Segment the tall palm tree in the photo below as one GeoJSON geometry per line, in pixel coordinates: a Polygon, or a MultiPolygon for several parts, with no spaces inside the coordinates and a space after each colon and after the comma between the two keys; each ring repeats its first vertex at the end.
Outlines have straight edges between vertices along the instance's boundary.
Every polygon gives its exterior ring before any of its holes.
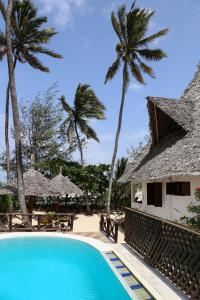
{"type": "Polygon", "coordinates": [[[67,130],[67,136],[70,144],[74,136],[77,138],[78,145],[80,153],[81,161],[82,166],[84,166],[83,152],[81,139],[79,134],[83,134],[88,139],[93,139],[99,142],[99,140],[95,131],[89,124],[89,120],[94,119],[102,120],[106,118],[104,113],[105,109],[104,105],[100,102],[94,92],[89,85],[85,84],[83,85],[79,84],[76,90],[74,101],[74,106],[72,107],[66,102],[64,96],[61,97],[61,102],[64,110],[68,113],[68,118],[64,121],[63,125],[67,130]]]}
{"type": "Polygon", "coordinates": [[[16,90],[15,80],[14,67],[12,47],[11,23],[11,18],[10,18],[12,10],[13,4],[13,0],[8,0],[8,5],[6,13],[6,35],[7,57],[8,65],[9,79],[9,83],[11,96],[13,115],[14,130],[15,142],[16,157],[17,167],[17,176],[18,192],[18,196],[21,212],[26,214],[27,210],[25,200],[24,191],[23,176],[21,148],[20,123],[19,117],[18,104],[16,90]]]}
{"type": "Polygon", "coordinates": [[[150,43],[154,41],[158,38],[165,35],[168,31],[168,29],[162,30],[150,36],[146,36],[150,22],[155,12],[150,10],[137,8],[134,2],[129,12],[126,12],[126,6],[124,5],[118,9],[117,15],[113,12],[111,15],[112,26],[119,40],[116,46],[116,51],[117,57],[113,64],[109,68],[106,75],[105,83],[109,80],[113,79],[122,64],[123,69],[122,76],[123,77],[122,92],[117,131],[116,133],[114,149],[111,166],[109,184],[107,199],[107,215],[110,216],[110,203],[114,171],[118,148],[120,133],[122,124],[122,120],[125,98],[131,74],[140,84],[145,84],[142,73],[145,73],[150,76],[154,77],[153,69],[144,62],[147,61],[158,61],[167,56],[161,49],[153,49],[149,48],[150,43]]]}
{"type": "MultiPolygon", "coordinates": [[[[11,14],[11,32],[12,50],[14,58],[14,69],[15,69],[17,62],[24,63],[28,63],[30,66],[43,72],[49,72],[49,69],[40,62],[36,56],[36,55],[40,54],[44,54],[54,58],[62,58],[62,56],[53,51],[46,49],[44,45],[48,43],[53,36],[58,33],[52,28],[42,28],[47,22],[47,17],[38,17],[38,11],[34,4],[29,0],[22,0],[24,1],[15,0],[13,6],[11,14]]],[[[7,166],[7,181],[10,181],[10,158],[9,135],[9,83],[8,83],[6,95],[5,129],[6,158],[7,166]]],[[[7,50],[6,43],[5,34],[1,32],[0,35],[0,60],[6,54],[7,50]]],[[[0,11],[5,21],[6,18],[6,11],[5,6],[3,1],[0,1],[0,11]]]]}

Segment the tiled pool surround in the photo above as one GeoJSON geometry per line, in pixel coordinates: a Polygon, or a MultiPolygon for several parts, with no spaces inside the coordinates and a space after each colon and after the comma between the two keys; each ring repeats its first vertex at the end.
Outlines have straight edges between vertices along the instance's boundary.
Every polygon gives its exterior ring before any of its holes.
{"type": "Polygon", "coordinates": [[[106,253],[106,255],[115,268],[119,274],[126,282],[132,291],[133,291],[136,296],[138,300],[155,300],[155,299],[144,287],[137,279],[134,275],[125,265],[113,251],[110,251],[106,253]]]}

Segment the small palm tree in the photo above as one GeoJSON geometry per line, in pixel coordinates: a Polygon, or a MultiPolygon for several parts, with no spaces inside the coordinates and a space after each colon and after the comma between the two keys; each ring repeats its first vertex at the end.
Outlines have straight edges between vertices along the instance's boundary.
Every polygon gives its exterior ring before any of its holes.
{"type": "MultiPolygon", "coordinates": [[[[57,32],[52,28],[42,28],[47,22],[47,17],[38,17],[38,10],[30,0],[22,0],[24,1],[15,0],[13,6],[11,14],[11,35],[12,49],[14,60],[14,69],[15,69],[17,62],[24,63],[28,63],[30,66],[43,72],[49,72],[48,68],[42,64],[37,57],[38,54],[44,54],[54,58],[62,58],[62,56],[44,47],[57,32]]],[[[9,84],[8,82],[6,97],[5,129],[6,158],[7,164],[7,181],[11,180],[10,179],[10,159],[9,134],[9,84]]],[[[0,60],[7,52],[6,39],[4,33],[0,33],[0,60]]],[[[6,9],[3,1],[0,0],[0,11],[5,21],[6,19],[6,9]]]]}
{"type": "Polygon", "coordinates": [[[114,171],[118,148],[120,132],[121,131],[123,111],[126,93],[129,84],[130,76],[131,74],[140,84],[145,84],[142,72],[154,78],[154,73],[152,68],[144,62],[147,61],[158,61],[167,56],[161,49],[153,49],[149,48],[150,43],[154,41],[158,38],[165,35],[168,31],[168,29],[162,30],[150,36],[146,37],[146,34],[152,18],[155,12],[146,9],[142,9],[135,7],[135,0],[129,12],[126,12],[126,6],[124,5],[119,8],[116,16],[114,12],[111,15],[112,26],[119,40],[119,41],[116,47],[117,58],[109,69],[106,75],[105,84],[108,80],[112,80],[121,64],[123,68],[123,79],[121,103],[119,113],[118,126],[115,139],[115,143],[111,166],[109,184],[107,199],[107,215],[110,216],[110,204],[114,171]]]}
{"type": "Polygon", "coordinates": [[[99,140],[95,131],[89,124],[89,120],[93,119],[102,120],[106,118],[104,113],[105,109],[104,105],[100,102],[94,92],[89,85],[83,85],[79,84],[76,90],[74,102],[74,106],[72,107],[66,102],[64,96],[61,97],[61,101],[63,108],[68,114],[68,116],[63,125],[67,130],[67,136],[70,144],[74,136],[77,138],[80,154],[82,167],[84,165],[83,152],[81,139],[79,134],[83,134],[88,139],[93,139],[99,142],[99,140]]]}

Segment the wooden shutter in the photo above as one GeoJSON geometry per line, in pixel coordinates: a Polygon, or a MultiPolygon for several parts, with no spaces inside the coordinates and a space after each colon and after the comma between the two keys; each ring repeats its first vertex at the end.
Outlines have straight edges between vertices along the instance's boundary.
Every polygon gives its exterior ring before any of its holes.
{"type": "Polygon", "coordinates": [[[154,205],[154,193],[155,195],[154,188],[154,184],[152,183],[147,183],[147,205],[154,205]]]}
{"type": "Polygon", "coordinates": [[[162,184],[160,181],[159,183],[155,183],[155,206],[158,207],[162,207],[162,184]]]}

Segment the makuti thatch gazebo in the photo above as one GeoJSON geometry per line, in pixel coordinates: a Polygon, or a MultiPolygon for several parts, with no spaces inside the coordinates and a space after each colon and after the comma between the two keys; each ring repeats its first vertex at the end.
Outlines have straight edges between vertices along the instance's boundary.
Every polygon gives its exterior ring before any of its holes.
{"type": "Polygon", "coordinates": [[[57,198],[57,213],[59,210],[59,206],[60,198],[66,195],[73,197],[77,196],[81,196],[83,195],[83,191],[77,186],[72,182],[70,180],[67,176],[63,176],[62,173],[62,166],[60,169],[60,173],[50,181],[50,184],[51,190],[54,194],[58,195],[57,198]]]}
{"type": "MultiPolygon", "coordinates": [[[[38,171],[33,168],[35,167],[30,167],[29,171],[25,172],[23,176],[24,180],[24,188],[25,196],[30,198],[29,199],[29,213],[32,213],[33,209],[33,206],[35,197],[48,197],[52,195],[55,195],[50,186],[50,180],[48,179],[44,176],[38,171]]],[[[10,184],[5,186],[0,189],[0,195],[4,195],[9,194],[16,196],[17,196],[17,187],[16,180],[15,180],[10,183],[10,184]]]]}

